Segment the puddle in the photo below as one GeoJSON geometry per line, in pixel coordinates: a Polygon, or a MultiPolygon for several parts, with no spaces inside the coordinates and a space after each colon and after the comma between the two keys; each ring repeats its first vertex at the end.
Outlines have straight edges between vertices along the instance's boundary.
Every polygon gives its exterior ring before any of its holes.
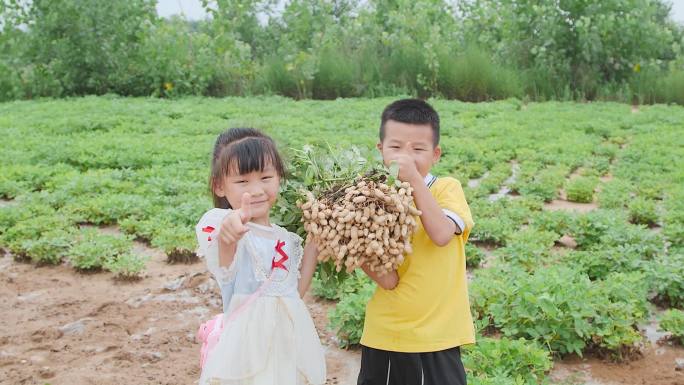
{"type": "Polygon", "coordinates": [[[15,200],[0,199],[0,208],[2,208],[14,206],[17,204],[15,200]]]}
{"type": "Polygon", "coordinates": [[[487,171],[479,178],[469,180],[467,185],[471,188],[476,188],[480,185],[481,181],[489,175],[489,171],[487,171]]]}
{"type": "Polygon", "coordinates": [[[658,345],[658,341],[665,337],[670,333],[659,330],[660,326],[657,318],[665,311],[658,310],[652,314],[648,324],[643,324],[638,327],[652,346],[657,347],[658,345]]]}
{"type": "Polygon", "coordinates": [[[510,194],[511,190],[509,186],[513,184],[517,179],[518,175],[520,171],[520,165],[516,162],[511,162],[511,176],[505,180],[501,189],[496,193],[488,195],[488,201],[492,202],[496,201],[510,194]]]}

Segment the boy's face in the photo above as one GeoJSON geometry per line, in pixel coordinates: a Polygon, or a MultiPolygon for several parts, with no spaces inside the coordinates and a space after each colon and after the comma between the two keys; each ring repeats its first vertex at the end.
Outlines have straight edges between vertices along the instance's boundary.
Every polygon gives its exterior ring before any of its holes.
{"type": "Polygon", "coordinates": [[[432,127],[428,124],[414,124],[398,122],[393,120],[388,120],[385,124],[385,131],[384,140],[376,145],[381,152],[385,165],[388,166],[394,160],[400,157],[407,157],[414,161],[417,170],[423,178],[429,173],[431,168],[439,159],[441,155],[441,147],[433,145],[433,132],[432,127]]]}

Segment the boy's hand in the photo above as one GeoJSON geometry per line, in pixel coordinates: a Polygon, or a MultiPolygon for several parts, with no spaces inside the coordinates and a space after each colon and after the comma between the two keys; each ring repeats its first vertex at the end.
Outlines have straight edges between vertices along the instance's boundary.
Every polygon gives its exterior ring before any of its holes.
{"type": "Polygon", "coordinates": [[[407,182],[413,186],[417,183],[422,183],[423,178],[418,171],[414,160],[410,156],[406,155],[397,155],[395,158],[390,160],[390,162],[396,162],[399,167],[399,171],[398,178],[403,182],[407,182]]]}
{"type": "Polygon", "coordinates": [[[240,209],[234,210],[227,216],[224,219],[221,225],[220,232],[220,239],[228,244],[233,244],[238,242],[243,237],[245,233],[250,230],[244,225],[251,220],[251,205],[250,201],[251,197],[249,193],[242,194],[243,195],[240,209]]]}

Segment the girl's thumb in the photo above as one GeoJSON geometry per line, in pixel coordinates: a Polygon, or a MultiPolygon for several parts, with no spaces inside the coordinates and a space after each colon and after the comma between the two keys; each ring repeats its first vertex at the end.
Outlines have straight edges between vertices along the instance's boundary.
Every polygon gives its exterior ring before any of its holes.
{"type": "Polygon", "coordinates": [[[240,210],[240,217],[242,221],[243,224],[248,222],[251,218],[251,202],[250,204],[251,197],[249,193],[244,193],[242,197],[242,200],[240,210]]]}

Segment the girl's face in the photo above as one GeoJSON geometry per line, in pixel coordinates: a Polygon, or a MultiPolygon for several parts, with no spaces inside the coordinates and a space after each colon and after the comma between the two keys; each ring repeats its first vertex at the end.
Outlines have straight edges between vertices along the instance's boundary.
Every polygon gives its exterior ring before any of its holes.
{"type": "Polygon", "coordinates": [[[250,194],[251,198],[251,222],[269,226],[269,215],[270,209],[275,203],[278,195],[280,184],[280,178],[275,168],[269,162],[262,171],[255,171],[241,175],[236,172],[231,172],[215,185],[214,191],[217,196],[226,198],[233,209],[240,209],[242,198],[245,192],[250,194]]]}

